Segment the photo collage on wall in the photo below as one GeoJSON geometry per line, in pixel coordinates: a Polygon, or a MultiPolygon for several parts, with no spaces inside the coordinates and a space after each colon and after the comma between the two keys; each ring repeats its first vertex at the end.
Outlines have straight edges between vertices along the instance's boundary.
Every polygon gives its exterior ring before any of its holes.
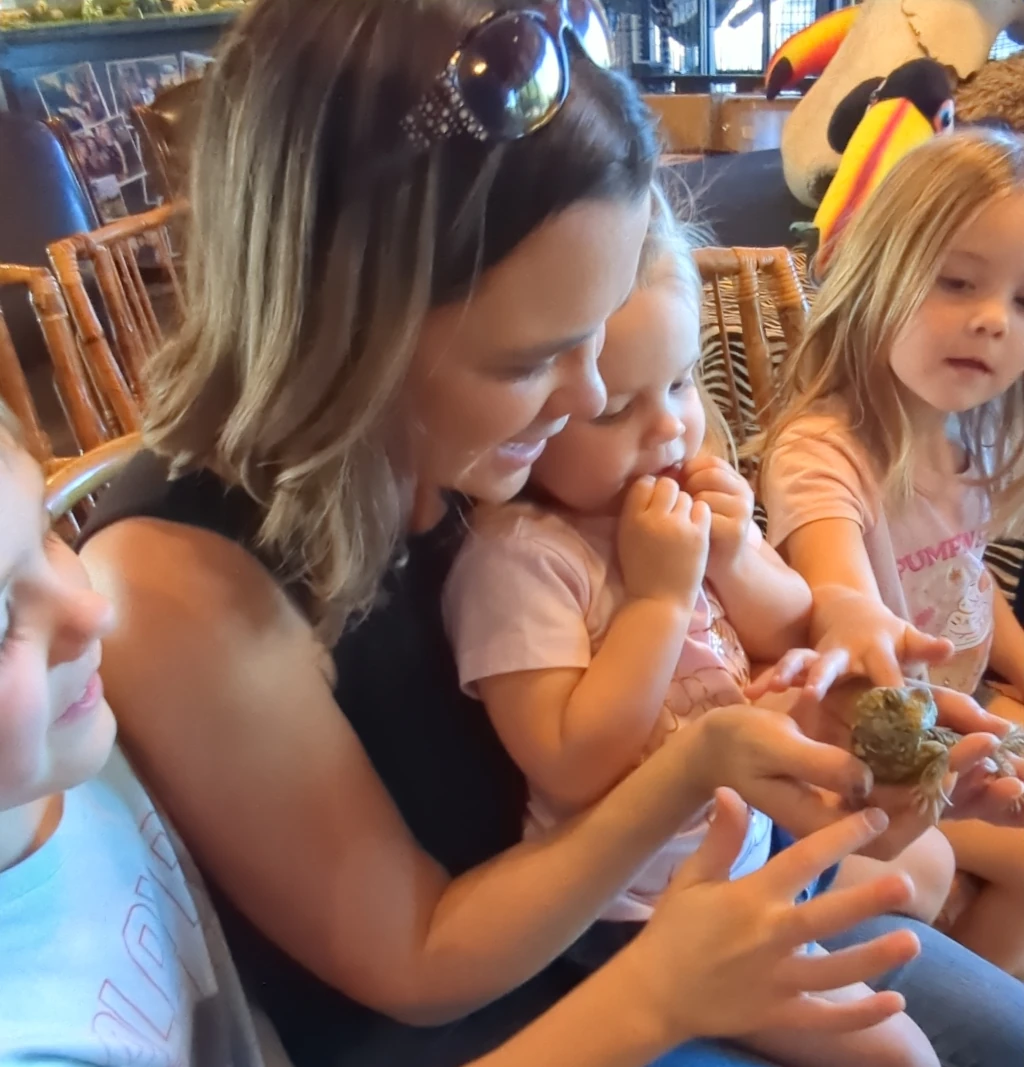
{"type": "Polygon", "coordinates": [[[151,104],[162,90],[202,75],[212,57],[195,51],[106,62],[102,88],[96,70],[101,65],[85,62],[37,76],[35,82],[48,117],[62,120],[69,131],[79,167],[90,185],[103,222],[147,210],[158,202],[148,185],[138,135],[131,121],[131,110],[135,105],[151,104]]]}

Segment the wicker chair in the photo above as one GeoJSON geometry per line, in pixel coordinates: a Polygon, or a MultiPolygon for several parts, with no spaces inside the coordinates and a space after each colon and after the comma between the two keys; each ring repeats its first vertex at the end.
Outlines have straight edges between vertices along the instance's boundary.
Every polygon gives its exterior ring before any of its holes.
{"type": "Polygon", "coordinates": [[[152,187],[166,204],[186,195],[191,146],[197,119],[201,79],[193,79],[160,92],[151,105],[137,105],[132,109],[131,120],[138,133],[144,162],[152,187]]]}
{"type": "MultiPolygon", "coordinates": [[[[95,448],[115,435],[104,416],[93,380],[86,368],[78,348],[65,305],[53,276],[44,268],[0,264],[0,287],[17,287],[23,289],[33,309],[49,355],[55,389],[77,449],[85,451],[95,448]]],[[[52,470],[62,460],[56,459],[49,434],[43,428],[22,365],[0,312],[0,395],[21,423],[29,450],[46,471],[52,470]]],[[[107,370],[116,373],[116,366],[107,370]]]]}
{"type": "Polygon", "coordinates": [[[163,342],[165,328],[173,329],[183,314],[184,301],[178,262],[172,249],[171,228],[187,214],[184,205],[175,203],[110,223],[90,233],[73,235],[48,247],[48,255],[67,303],[87,366],[96,373],[107,414],[123,435],[139,429],[145,363],[163,342]],[[82,267],[95,281],[101,303],[102,318],[91,299],[82,267]],[[119,374],[109,376],[105,369],[114,364],[119,374]],[[109,339],[102,320],[109,324],[109,339]]]}
{"type": "Polygon", "coordinates": [[[701,248],[694,253],[705,287],[704,316],[704,372],[711,394],[720,405],[740,446],[771,416],[776,395],[777,366],[800,343],[809,309],[796,261],[788,249],[780,248],[701,248]]]}
{"type": "Polygon", "coordinates": [[[63,536],[70,541],[80,531],[82,522],[95,502],[95,495],[123,469],[141,446],[140,434],[131,434],[107,442],[63,464],[47,477],[45,488],[45,504],[52,521],[63,536]]]}

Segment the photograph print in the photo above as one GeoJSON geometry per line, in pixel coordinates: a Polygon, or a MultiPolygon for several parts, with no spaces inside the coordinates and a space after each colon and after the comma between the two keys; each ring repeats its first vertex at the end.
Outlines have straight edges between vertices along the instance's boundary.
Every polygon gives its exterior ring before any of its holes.
{"type": "Polygon", "coordinates": [[[108,61],[107,68],[113,102],[115,111],[123,115],[130,115],[132,108],[139,105],[151,105],[159,93],[164,89],[180,84],[182,79],[179,61],[177,55],[167,55],[126,60],[108,61]]]}
{"type": "Polygon", "coordinates": [[[72,133],[87,129],[108,118],[108,109],[91,64],[87,62],[53,71],[35,78],[36,86],[48,117],[62,119],[72,133]]]}

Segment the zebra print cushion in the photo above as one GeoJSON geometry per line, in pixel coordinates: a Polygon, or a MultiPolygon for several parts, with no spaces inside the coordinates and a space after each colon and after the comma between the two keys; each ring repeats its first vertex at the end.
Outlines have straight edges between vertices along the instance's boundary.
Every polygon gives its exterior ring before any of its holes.
{"type": "MultiPolygon", "coordinates": [[[[746,365],[738,307],[729,297],[728,282],[721,285],[726,332],[724,339],[719,329],[715,305],[706,291],[701,337],[703,379],[710,396],[731,421],[733,400],[728,381],[725,353],[729,353],[738,395],[741,424],[732,428],[740,439],[757,430],[758,426],[746,365]]],[[[1013,602],[1024,568],[1024,540],[1004,540],[992,542],[986,554],[986,560],[1006,596],[1013,602]]],[[[770,300],[762,296],[762,311],[767,341],[773,366],[777,368],[786,356],[787,348],[776,311],[770,300]]],[[[806,260],[798,251],[794,256],[798,273],[806,288],[806,260]]],[[[762,505],[757,503],[755,517],[764,532],[766,528],[766,518],[762,505]]],[[[751,478],[756,472],[756,462],[745,465],[744,473],[751,478]]]]}

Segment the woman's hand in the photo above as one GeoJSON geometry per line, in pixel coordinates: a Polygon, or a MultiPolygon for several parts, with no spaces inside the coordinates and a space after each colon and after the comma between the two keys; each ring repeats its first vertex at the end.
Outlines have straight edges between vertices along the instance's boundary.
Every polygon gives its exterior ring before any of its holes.
{"type": "Polygon", "coordinates": [[[851,816],[776,855],[761,871],[734,882],[728,876],[746,836],[747,808],[733,791],[718,790],[715,816],[701,847],[681,868],[637,939],[549,1010],[472,1067],[560,1067],[584,1063],[599,1067],[631,1067],[652,1061],[682,1043],[698,1037],[739,1037],[759,1029],[794,1028],[806,1031],[854,1031],[875,1025],[903,1009],[903,997],[890,991],[847,1003],[830,1002],[812,994],[871,978],[912,959],[921,950],[916,936],[904,929],[825,957],[802,952],[802,946],[904,905],[911,891],[905,876],[892,875],[849,889],[836,889],[805,904],[793,905],[794,897],[820,873],[871,839],[885,823],[885,814],[874,810],[851,816]]]}
{"type": "Polygon", "coordinates": [[[717,787],[734,789],[743,799],[800,838],[836,820],[845,812],[862,806],[872,784],[869,769],[846,749],[807,737],[791,717],[746,704],[713,709],[678,733],[679,740],[667,743],[685,745],[692,775],[703,775],[702,789],[709,797],[717,787]]]}
{"type": "MultiPolygon", "coordinates": [[[[1000,739],[1014,727],[1009,723],[983,710],[970,696],[943,687],[929,686],[936,704],[939,724],[965,736],[950,751],[949,775],[944,786],[953,803],[943,812],[943,819],[979,819],[1003,826],[1024,826],[1024,814],[1016,803],[1024,793],[1024,760],[1008,757],[1018,773],[1018,778],[993,778],[990,759],[1000,739]]],[[[853,679],[834,686],[822,701],[801,698],[791,713],[805,733],[822,742],[848,749],[851,743],[852,709],[856,697],[870,684],[863,679],[853,679]]],[[[882,859],[893,858],[933,823],[929,817],[916,809],[910,786],[876,786],[866,800],[885,809],[891,820],[889,830],[872,843],[866,854],[882,859]]],[[[838,810],[842,803],[838,797],[821,799],[838,810]]]]}
{"type": "Polygon", "coordinates": [[[869,1027],[904,1009],[903,997],[887,991],[856,1002],[833,1003],[812,994],[863,981],[912,959],[920,951],[917,939],[910,931],[899,931],[828,956],[811,956],[802,947],[845,930],[862,921],[905,905],[912,889],[906,876],[890,875],[851,889],[833,891],[803,904],[794,904],[795,896],[827,868],[869,843],[887,824],[885,813],[872,809],[846,818],[787,848],[756,873],[732,882],[728,875],[745,837],[747,815],[741,799],[731,790],[718,790],[714,819],[701,847],[680,869],[643,932],[609,967],[624,970],[623,995],[645,998],[660,1016],[670,1036],[734,1037],[765,1028],[848,1031],[869,1027]]]}

